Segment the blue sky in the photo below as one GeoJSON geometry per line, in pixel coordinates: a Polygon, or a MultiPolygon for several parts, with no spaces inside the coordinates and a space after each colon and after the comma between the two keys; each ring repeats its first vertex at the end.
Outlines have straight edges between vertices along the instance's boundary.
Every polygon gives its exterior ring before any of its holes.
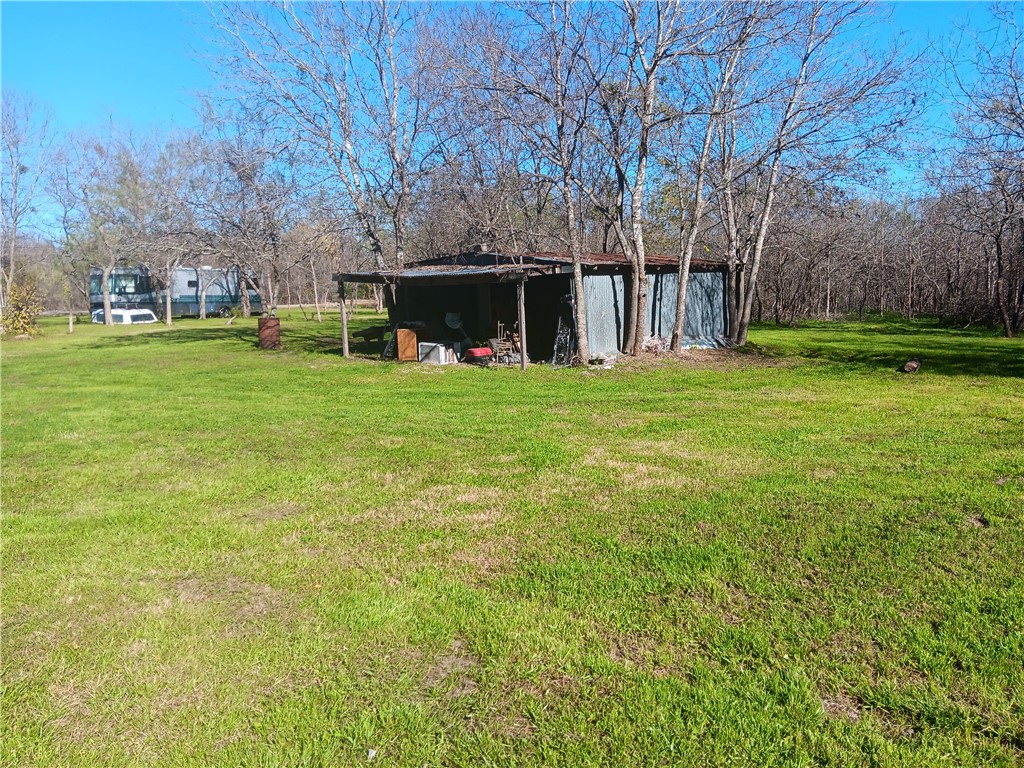
{"type": "Polygon", "coordinates": [[[209,37],[207,8],[201,3],[159,2],[3,2],[0,6],[2,45],[0,76],[5,88],[11,87],[32,96],[52,109],[61,129],[101,127],[110,120],[135,127],[162,127],[194,125],[195,92],[209,90],[214,82],[199,54],[209,51],[204,38],[209,37]]]}
{"type": "MultiPolygon", "coordinates": [[[[60,129],[100,129],[110,121],[140,129],[193,126],[195,93],[210,90],[215,83],[201,57],[212,55],[209,11],[199,2],[7,2],[0,3],[0,30],[2,34],[0,77],[4,85],[30,95],[53,111],[60,129]]],[[[946,2],[903,2],[895,4],[891,30],[905,29],[923,43],[927,37],[947,38],[955,20],[986,12],[982,3],[946,2]]]]}

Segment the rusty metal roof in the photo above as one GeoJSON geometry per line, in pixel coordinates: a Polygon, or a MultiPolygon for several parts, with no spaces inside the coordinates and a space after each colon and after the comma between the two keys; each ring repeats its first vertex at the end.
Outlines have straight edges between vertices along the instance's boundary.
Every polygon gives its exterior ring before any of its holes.
{"type": "MultiPolygon", "coordinates": [[[[581,255],[581,263],[588,266],[594,266],[611,265],[628,267],[631,263],[627,255],[615,253],[586,253],[581,255]]],[[[572,265],[572,260],[571,254],[562,252],[537,252],[528,255],[540,261],[572,265]]],[[[658,267],[665,266],[677,267],[679,262],[677,258],[669,256],[652,254],[645,256],[645,265],[658,267]]],[[[700,260],[693,260],[694,263],[700,260]]]]}
{"type": "MultiPolygon", "coordinates": [[[[441,256],[417,261],[408,266],[451,264],[455,265],[514,264],[549,264],[572,265],[572,255],[567,252],[527,252],[519,253],[497,252],[469,252],[461,254],[441,256]]],[[[588,252],[581,255],[581,263],[587,266],[615,266],[628,267],[631,262],[626,255],[618,253],[602,253],[588,252]]],[[[645,258],[645,264],[654,267],[678,267],[679,257],[657,254],[648,254],[645,258]]],[[[725,261],[694,258],[691,263],[698,268],[718,268],[725,265],[725,261]]]]}
{"type": "Polygon", "coordinates": [[[459,284],[497,282],[515,282],[523,279],[529,274],[553,274],[557,269],[550,267],[504,265],[480,267],[449,265],[416,264],[404,269],[369,272],[357,272],[334,274],[334,280],[341,282],[355,282],[392,284],[405,283],[430,284],[459,284]]]}
{"type": "MultiPolygon", "coordinates": [[[[426,284],[519,281],[531,275],[554,274],[566,271],[572,264],[572,255],[562,252],[535,252],[516,254],[497,252],[471,252],[420,260],[400,269],[343,273],[334,275],[335,280],[341,282],[400,283],[404,282],[426,284]]],[[[611,269],[617,272],[630,268],[630,260],[624,254],[604,253],[585,253],[580,261],[584,266],[611,269]]],[[[664,255],[650,255],[645,258],[646,269],[654,273],[678,269],[678,258],[664,255]]],[[[694,258],[690,269],[703,270],[725,269],[725,262],[694,258]]]]}

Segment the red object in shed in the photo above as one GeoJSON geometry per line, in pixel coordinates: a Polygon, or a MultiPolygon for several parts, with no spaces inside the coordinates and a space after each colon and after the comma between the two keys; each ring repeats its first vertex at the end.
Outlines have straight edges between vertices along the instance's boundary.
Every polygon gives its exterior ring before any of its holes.
{"type": "Polygon", "coordinates": [[[487,347],[471,348],[465,350],[463,356],[463,362],[481,365],[487,365],[493,360],[493,353],[491,349],[487,347]]]}

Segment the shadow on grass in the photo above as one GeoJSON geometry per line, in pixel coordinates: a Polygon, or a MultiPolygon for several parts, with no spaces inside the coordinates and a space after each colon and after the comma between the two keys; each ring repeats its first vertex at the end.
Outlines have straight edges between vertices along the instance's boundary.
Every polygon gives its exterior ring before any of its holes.
{"type": "Polygon", "coordinates": [[[255,347],[257,338],[256,329],[243,327],[189,328],[170,327],[157,329],[153,332],[138,332],[121,335],[113,335],[97,337],[83,347],[95,349],[137,347],[156,345],[206,343],[216,341],[249,342],[255,347]]]}
{"type": "Polygon", "coordinates": [[[958,345],[954,348],[941,347],[930,341],[925,343],[900,345],[908,352],[903,353],[879,351],[853,350],[828,346],[807,346],[801,356],[812,359],[821,359],[867,367],[898,371],[912,356],[921,359],[921,371],[925,373],[937,373],[942,375],[977,376],[1024,377],[1024,346],[1008,346],[1003,349],[978,348],[967,345],[958,345]]]}
{"type": "MultiPolygon", "coordinates": [[[[992,329],[966,329],[944,326],[933,320],[893,321],[875,319],[867,322],[809,323],[795,329],[764,324],[753,327],[754,342],[747,349],[773,356],[792,356],[841,364],[864,369],[896,371],[910,358],[917,357],[922,361],[921,375],[931,374],[982,377],[991,376],[1024,378],[1024,341],[1001,338],[992,329]]],[[[257,328],[254,319],[233,325],[197,326],[188,323],[121,335],[104,335],[92,339],[86,346],[98,349],[124,349],[156,345],[228,343],[236,350],[249,349],[259,353],[257,328]]],[[[310,320],[282,318],[282,347],[284,351],[342,358],[341,324],[335,316],[321,323],[310,320]]],[[[352,334],[370,326],[381,324],[381,317],[357,315],[349,325],[351,355],[364,360],[379,360],[384,344],[352,338],[352,334]]]]}
{"type": "MultiPolygon", "coordinates": [[[[809,320],[800,323],[793,329],[839,331],[880,335],[930,335],[963,338],[1002,338],[1003,334],[998,328],[974,326],[968,327],[938,317],[924,316],[911,319],[889,316],[869,315],[863,320],[809,320]]],[[[765,322],[755,326],[766,330],[790,327],[765,322]]]]}
{"type": "MultiPolygon", "coordinates": [[[[173,345],[206,344],[217,342],[228,342],[237,348],[248,348],[259,350],[257,325],[251,323],[229,326],[220,325],[212,327],[176,326],[155,328],[151,331],[97,337],[83,346],[94,349],[118,349],[173,345]]],[[[281,326],[281,350],[342,357],[343,349],[339,324],[335,323],[283,319],[281,326]]],[[[379,359],[384,344],[350,339],[350,353],[356,356],[379,359]]],[[[372,320],[357,319],[350,324],[350,334],[376,323],[372,320]]]]}
{"type": "Polygon", "coordinates": [[[1000,337],[993,329],[966,329],[946,326],[933,319],[882,321],[876,320],[864,323],[809,323],[798,328],[785,328],[763,325],[759,327],[759,346],[769,354],[781,354],[850,365],[864,368],[896,371],[910,359],[916,357],[921,360],[921,372],[958,376],[975,376],[1024,377],[1024,341],[1000,337]]]}

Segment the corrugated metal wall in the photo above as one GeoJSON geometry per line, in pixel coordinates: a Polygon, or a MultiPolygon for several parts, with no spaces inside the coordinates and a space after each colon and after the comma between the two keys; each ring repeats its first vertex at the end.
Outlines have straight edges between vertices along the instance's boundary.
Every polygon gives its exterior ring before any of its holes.
{"type": "MultiPolygon", "coordinates": [[[[587,306],[589,347],[592,355],[613,354],[621,350],[623,328],[626,316],[626,287],[629,279],[620,275],[584,275],[584,284],[587,306]]],[[[721,339],[727,335],[726,307],[726,275],[722,272],[691,272],[687,287],[687,306],[684,335],[687,340],[721,339]]],[[[670,337],[675,322],[678,277],[676,273],[649,275],[648,309],[645,324],[646,336],[670,337]]]]}
{"type": "Polygon", "coordinates": [[[585,274],[583,279],[586,304],[588,339],[589,349],[591,356],[617,353],[621,348],[626,312],[625,278],[621,275],[592,275],[585,274]]]}
{"type": "MultiPolygon", "coordinates": [[[[722,338],[727,335],[725,293],[726,289],[725,274],[721,272],[691,272],[687,285],[686,317],[684,323],[684,338],[689,339],[711,339],[722,338]]],[[[649,275],[648,309],[645,326],[647,336],[671,337],[674,326],[677,304],[678,274],[649,275]]]]}

